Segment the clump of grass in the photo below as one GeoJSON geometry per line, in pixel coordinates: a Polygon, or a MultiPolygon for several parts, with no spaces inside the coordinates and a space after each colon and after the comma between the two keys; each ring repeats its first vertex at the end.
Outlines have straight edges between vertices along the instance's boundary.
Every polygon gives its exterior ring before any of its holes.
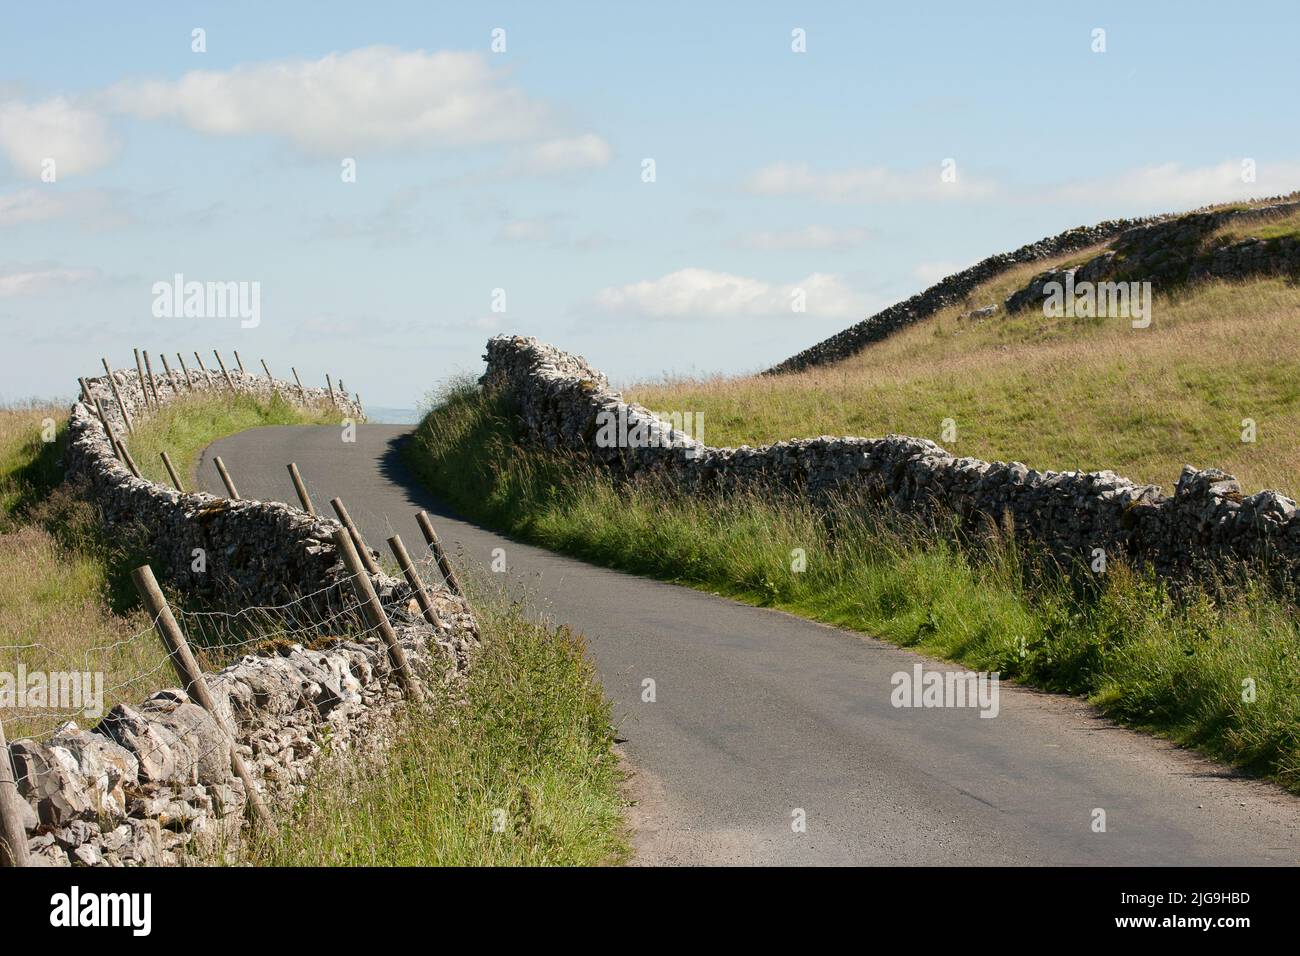
{"type": "Polygon", "coordinates": [[[1300,628],[1295,606],[1258,584],[1241,590],[1192,591],[1175,596],[1150,575],[1112,562],[1101,586],[1081,589],[1047,563],[1021,551],[995,530],[982,540],[963,544],[941,530],[900,519],[865,502],[841,498],[831,512],[796,497],[738,493],[697,497],[680,495],[649,480],[618,484],[602,472],[519,445],[511,409],[501,400],[460,382],[441,395],[406,450],[409,462],[430,486],[462,512],[511,533],[594,562],[784,609],[1049,689],[1087,696],[1109,715],[1170,737],[1300,790],[1300,628]],[[806,571],[791,571],[794,549],[805,551],[806,571]],[[1243,681],[1254,681],[1255,702],[1242,701],[1243,681]]]}
{"type": "Polygon", "coordinates": [[[563,628],[553,629],[530,620],[519,607],[476,594],[475,606],[484,641],[473,660],[464,686],[441,688],[425,708],[408,716],[391,750],[377,767],[324,768],[278,837],[246,848],[246,858],[256,864],[287,866],[316,865],[601,865],[622,862],[628,854],[619,786],[622,778],[614,748],[610,705],[596,683],[580,639],[563,628]]]}

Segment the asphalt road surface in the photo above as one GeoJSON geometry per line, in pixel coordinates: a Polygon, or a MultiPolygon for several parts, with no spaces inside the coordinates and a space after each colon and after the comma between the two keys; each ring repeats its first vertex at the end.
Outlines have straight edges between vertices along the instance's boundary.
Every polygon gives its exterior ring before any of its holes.
{"type": "Polygon", "coordinates": [[[285,464],[295,460],[321,513],[340,495],[372,548],[396,530],[413,553],[424,545],[413,516],[427,509],[459,566],[489,568],[495,548],[504,549],[508,586],[547,614],[585,634],[616,715],[630,768],[637,860],[653,864],[1294,864],[1300,861],[1300,801],[1268,784],[1237,778],[1223,768],[1160,741],[1113,726],[1076,700],[1002,684],[996,718],[981,718],[977,708],[901,708],[891,705],[894,673],[958,668],[855,634],[684,588],[587,565],[510,539],[455,517],[410,476],[397,450],[411,426],[364,425],[353,444],[343,443],[339,427],[267,427],[222,439],[206,451],[198,469],[202,488],[223,494],[211,457],[220,454],[244,497],[297,503],[285,464]],[[654,701],[644,701],[647,680],[653,681],[654,701]]]}

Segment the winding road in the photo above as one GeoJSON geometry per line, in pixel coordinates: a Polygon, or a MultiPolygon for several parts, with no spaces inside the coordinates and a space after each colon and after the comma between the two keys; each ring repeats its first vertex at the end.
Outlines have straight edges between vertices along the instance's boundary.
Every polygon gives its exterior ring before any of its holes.
{"type": "Polygon", "coordinates": [[[266,427],[222,439],[206,450],[199,466],[200,485],[214,494],[224,493],[210,457],[220,454],[244,497],[297,503],[285,465],[297,461],[319,511],[340,495],[373,548],[396,530],[412,550],[423,541],[414,519],[417,509],[429,510],[443,539],[461,565],[490,566],[494,549],[503,548],[509,587],[556,620],[584,633],[615,711],[630,769],[637,862],[652,864],[1295,864],[1300,861],[1300,800],[1171,746],[1104,721],[1080,701],[1002,684],[998,716],[985,720],[972,708],[909,709],[891,705],[892,675],[921,663],[927,671],[958,669],[867,637],[688,589],[600,568],[515,541],[455,517],[409,475],[398,451],[411,426],[362,425],[355,443],[343,443],[337,427],[266,427]],[[643,700],[647,680],[653,681],[654,701],[643,700]]]}

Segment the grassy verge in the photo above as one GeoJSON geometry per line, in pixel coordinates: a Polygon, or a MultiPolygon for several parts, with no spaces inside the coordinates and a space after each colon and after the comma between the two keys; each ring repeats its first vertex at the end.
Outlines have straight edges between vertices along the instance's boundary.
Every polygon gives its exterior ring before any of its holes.
{"type": "Polygon", "coordinates": [[[700,498],[678,496],[645,481],[619,486],[601,473],[518,446],[509,408],[467,386],[457,386],[442,396],[406,449],[410,463],[432,488],[467,515],[552,549],[624,570],[666,579],[863,631],[919,650],[1042,687],[1085,696],[1114,718],[1169,737],[1300,791],[1300,621],[1294,607],[1255,584],[1226,597],[1203,593],[1173,597],[1160,583],[1114,563],[1099,586],[1080,590],[1051,568],[1039,565],[996,534],[977,547],[956,547],[948,537],[902,523],[861,502],[841,501],[833,520],[805,502],[746,495],[700,498]],[[806,553],[806,571],[791,571],[796,548],[806,553]],[[1243,681],[1253,681],[1256,697],[1243,701],[1243,681]]]}
{"type": "Polygon", "coordinates": [[[443,688],[423,711],[410,715],[390,753],[378,768],[354,768],[338,776],[326,769],[298,807],[292,825],[283,827],[277,840],[248,848],[245,860],[259,865],[597,865],[621,862],[627,856],[618,763],[613,747],[610,706],[595,681],[580,641],[564,629],[553,630],[528,620],[518,608],[476,596],[475,605],[484,639],[463,688],[443,688]]]}
{"type": "Polygon", "coordinates": [[[146,479],[171,486],[160,456],[161,451],[167,451],[178,471],[192,490],[198,460],[204,448],[217,438],[257,427],[273,425],[328,424],[340,421],[339,412],[323,406],[309,410],[289,402],[277,395],[268,400],[250,395],[196,392],[176,399],[139,424],[129,443],[130,454],[146,479]]]}
{"type": "MultiPolygon", "coordinates": [[[[131,547],[128,536],[103,534],[95,506],[62,480],[68,412],[65,407],[34,404],[0,409],[0,670],[16,673],[20,664],[30,672],[86,671],[103,673],[105,709],[118,702],[136,702],[173,679],[158,641],[149,636],[149,619],[140,609],[128,572],[148,558],[131,547]]],[[[169,404],[157,418],[141,422],[130,443],[133,457],[151,479],[166,481],[158,451],[166,447],[179,468],[191,470],[202,448],[213,439],[256,425],[318,421],[315,413],[304,414],[281,400],[261,404],[248,397],[204,396],[169,404]]],[[[26,711],[2,714],[9,738],[51,731],[58,718],[26,711]]]]}

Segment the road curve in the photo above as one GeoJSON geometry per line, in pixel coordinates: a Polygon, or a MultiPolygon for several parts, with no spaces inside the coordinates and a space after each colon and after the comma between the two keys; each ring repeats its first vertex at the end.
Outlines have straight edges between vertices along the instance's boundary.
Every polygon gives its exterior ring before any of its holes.
{"type": "Polygon", "coordinates": [[[616,715],[632,775],[637,861],[662,864],[1294,864],[1300,861],[1300,801],[1271,785],[1239,778],[1203,759],[1101,720],[1082,702],[1003,684],[998,717],[984,720],[974,708],[908,709],[891,706],[891,676],[920,662],[927,670],[955,668],[873,639],[679,587],[603,569],[516,542],[457,518],[419,486],[403,465],[398,449],[410,426],[363,425],[353,443],[343,443],[338,427],[266,427],[222,439],[206,450],[199,466],[200,485],[214,494],[223,493],[210,457],[221,454],[244,497],[297,502],[285,464],[296,460],[319,510],[340,495],[372,547],[397,530],[413,551],[422,540],[413,518],[418,508],[430,511],[444,540],[464,564],[489,565],[495,548],[503,548],[510,588],[529,593],[539,608],[585,634],[616,715]],[[646,679],[654,681],[654,702],[642,701],[646,679]],[[1097,810],[1105,812],[1105,832],[1096,832],[1097,810]]]}

